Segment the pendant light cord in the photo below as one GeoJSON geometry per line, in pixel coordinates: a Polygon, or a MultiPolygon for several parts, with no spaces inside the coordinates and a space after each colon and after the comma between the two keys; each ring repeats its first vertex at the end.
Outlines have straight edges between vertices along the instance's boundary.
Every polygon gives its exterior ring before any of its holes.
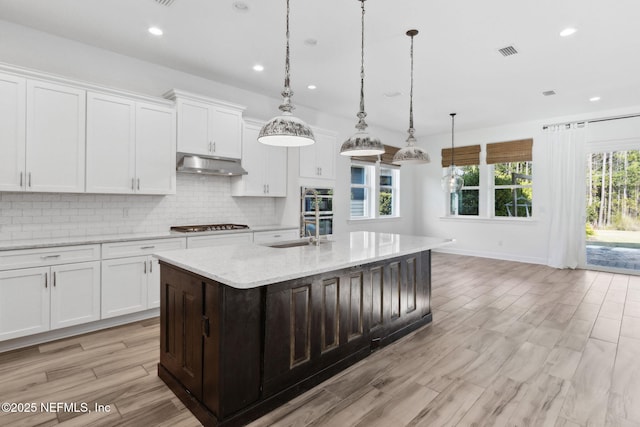
{"type": "Polygon", "coordinates": [[[294,107],[291,103],[290,99],[293,95],[293,92],[290,88],[290,41],[289,43],[290,35],[289,24],[290,4],[289,0],[286,0],[286,49],[285,72],[284,89],[281,94],[284,99],[282,105],[280,105],[279,109],[284,112],[289,113],[293,111],[294,107]]]}
{"type": "Polygon", "coordinates": [[[454,166],[454,125],[455,117],[456,113],[450,113],[450,115],[452,119],[452,142],[451,161],[451,168],[452,174],[453,176],[454,166]]]}
{"type": "Polygon", "coordinates": [[[367,125],[365,121],[366,114],[365,110],[364,97],[364,79],[365,75],[364,64],[364,28],[365,8],[364,4],[365,0],[360,0],[361,2],[361,65],[361,71],[360,75],[361,79],[360,96],[360,110],[357,116],[359,118],[359,122],[356,126],[357,129],[362,130],[366,129],[367,125]]]}
{"type": "Polygon", "coordinates": [[[411,64],[411,74],[410,97],[410,111],[409,130],[414,129],[413,112],[413,96],[414,74],[414,35],[411,35],[411,46],[410,50],[411,64]]]}

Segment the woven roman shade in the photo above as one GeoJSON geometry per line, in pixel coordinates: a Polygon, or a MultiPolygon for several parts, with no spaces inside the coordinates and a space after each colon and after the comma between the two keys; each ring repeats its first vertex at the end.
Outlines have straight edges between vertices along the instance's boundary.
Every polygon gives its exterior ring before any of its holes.
{"type": "MultiPolygon", "coordinates": [[[[398,147],[384,145],[385,150],[384,154],[380,155],[381,164],[393,165],[393,158],[395,154],[399,149],[398,147]]],[[[378,156],[352,156],[351,159],[363,162],[367,162],[374,163],[378,161],[378,156]]]]}
{"type": "MultiPolygon", "coordinates": [[[[472,146],[456,147],[454,150],[454,156],[455,166],[479,165],[480,161],[480,157],[481,145],[474,145],[472,146]]],[[[442,160],[442,167],[447,167],[451,166],[451,148],[447,148],[441,150],[442,160]]]]}
{"type": "Polygon", "coordinates": [[[487,144],[487,154],[486,163],[488,164],[505,163],[515,162],[532,161],[532,151],[533,139],[524,139],[522,140],[518,140],[487,144]]]}

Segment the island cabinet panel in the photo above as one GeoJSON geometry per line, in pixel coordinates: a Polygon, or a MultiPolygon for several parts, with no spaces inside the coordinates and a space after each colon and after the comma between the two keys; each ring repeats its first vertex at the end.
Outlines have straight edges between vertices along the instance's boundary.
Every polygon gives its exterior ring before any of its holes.
{"type": "Polygon", "coordinates": [[[206,426],[229,425],[243,425],[367,356],[379,346],[388,344],[431,321],[430,302],[430,251],[416,253],[248,289],[237,289],[161,262],[162,291],[161,308],[161,351],[159,375],[206,426]]]}
{"type": "Polygon", "coordinates": [[[267,397],[296,384],[318,372],[335,364],[355,353],[369,350],[370,344],[364,332],[364,291],[363,270],[358,271],[344,270],[269,286],[266,293],[265,347],[264,364],[263,395],[267,397]]]}
{"type": "Polygon", "coordinates": [[[161,329],[160,376],[167,381],[166,372],[218,419],[223,419],[258,400],[260,391],[261,332],[260,323],[263,314],[260,305],[262,298],[260,289],[239,290],[225,286],[192,273],[161,264],[161,329]]]}
{"type": "Polygon", "coordinates": [[[184,275],[174,270],[162,271],[161,323],[164,327],[161,332],[161,348],[160,361],[189,391],[193,395],[200,399],[202,398],[202,353],[203,349],[202,330],[203,284],[196,276],[184,275]]]}

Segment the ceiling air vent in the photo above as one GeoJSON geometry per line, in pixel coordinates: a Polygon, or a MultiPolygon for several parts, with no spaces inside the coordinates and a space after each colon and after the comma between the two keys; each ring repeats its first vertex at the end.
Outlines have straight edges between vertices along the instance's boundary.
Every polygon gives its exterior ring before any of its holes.
{"type": "Polygon", "coordinates": [[[499,52],[505,57],[517,54],[519,52],[512,46],[509,46],[499,49],[499,52]]]}
{"type": "Polygon", "coordinates": [[[155,0],[155,2],[161,5],[166,6],[171,6],[174,2],[176,0],[155,0]]]}
{"type": "Polygon", "coordinates": [[[552,90],[548,90],[550,91],[545,91],[541,93],[545,96],[549,96],[556,95],[556,92],[552,90]]]}

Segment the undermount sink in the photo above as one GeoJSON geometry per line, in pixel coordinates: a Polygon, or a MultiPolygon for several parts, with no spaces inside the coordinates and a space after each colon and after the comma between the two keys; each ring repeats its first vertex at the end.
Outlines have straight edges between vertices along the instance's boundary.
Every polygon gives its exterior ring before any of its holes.
{"type": "MultiPolygon", "coordinates": [[[[293,241],[279,242],[265,245],[274,248],[286,248],[306,246],[315,246],[309,239],[304,239],[302,240],[295,240],[293,241]]],[[[319,240],[319,244],[325,244],[331,242],[328,240],[319,240]]]]}

